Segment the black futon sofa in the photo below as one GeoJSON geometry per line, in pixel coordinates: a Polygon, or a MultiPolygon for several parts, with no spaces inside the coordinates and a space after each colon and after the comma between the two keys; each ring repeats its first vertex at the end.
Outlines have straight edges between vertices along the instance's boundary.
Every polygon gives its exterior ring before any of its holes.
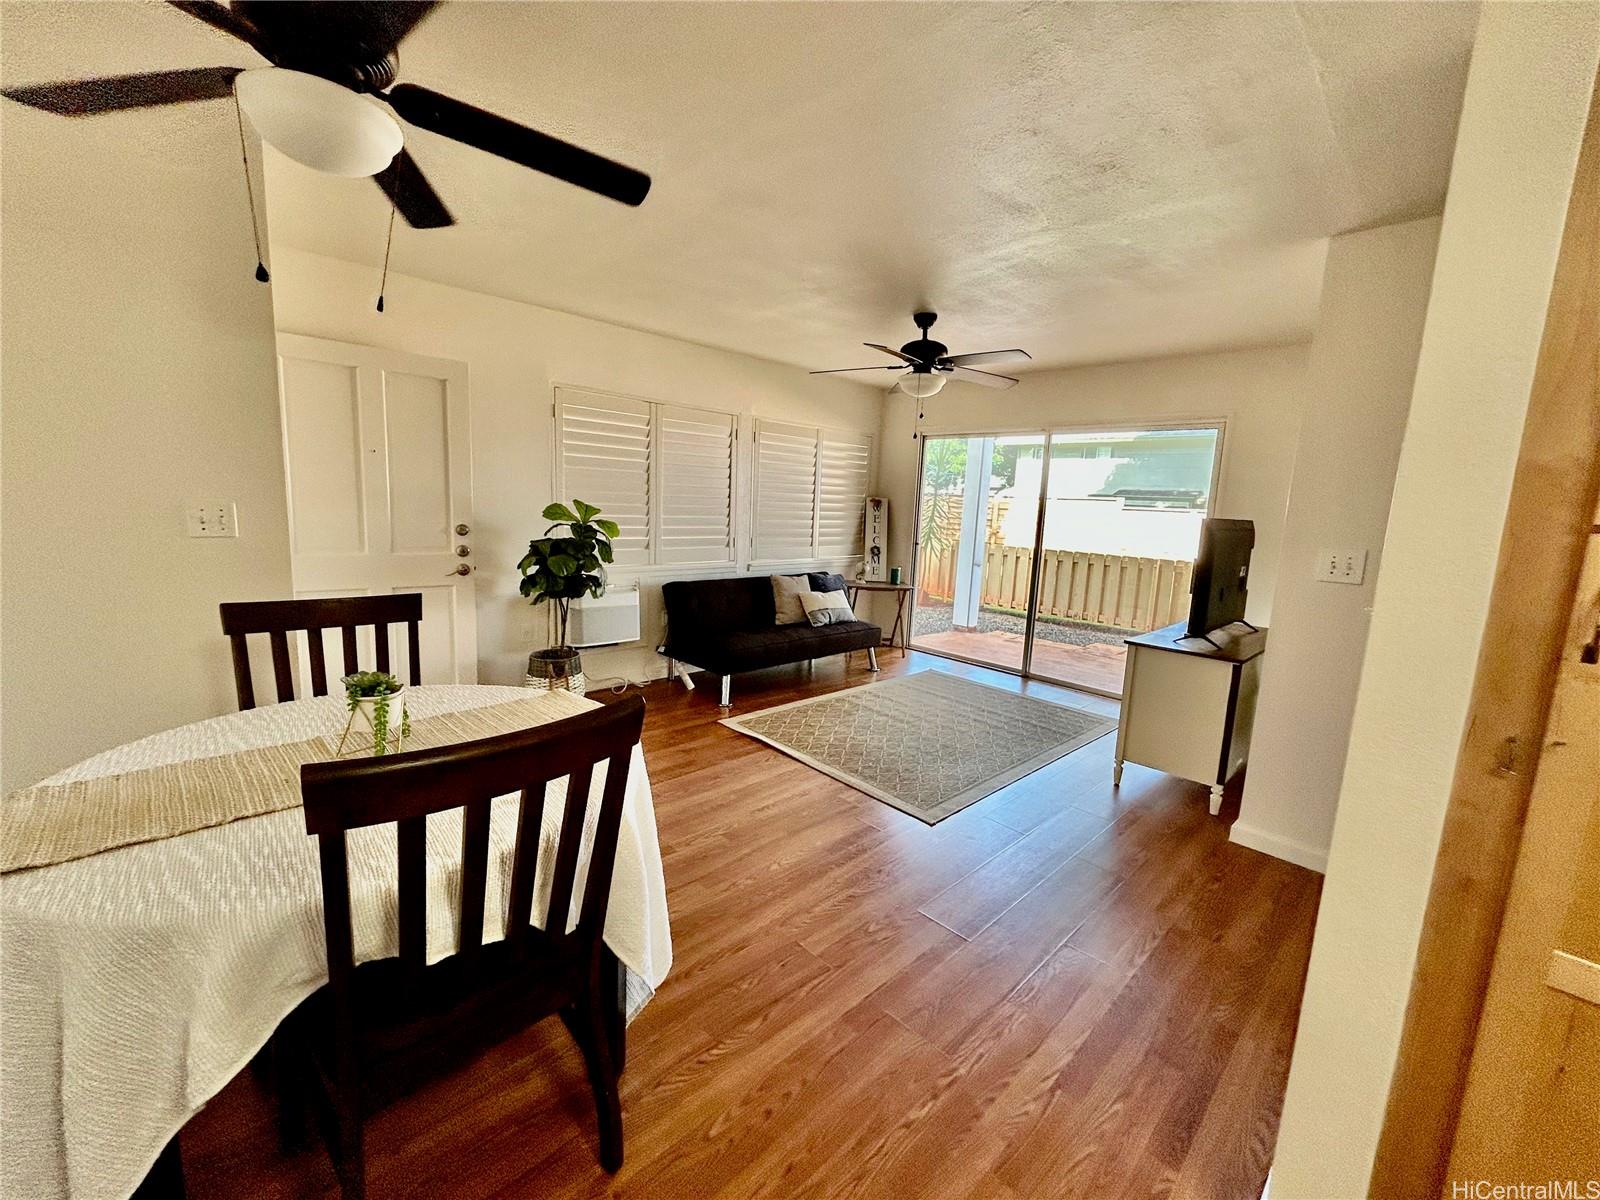
{"type": "MultiPolygon", "coordinates": [[[[770,576],[754,576],[667,582],[662,589],[667,618],[667,635],[662,650],[674,663],[689,663],[721,677],[721,705],[728,706],[731,698],[731,675],[859,650],[867,650],[870,670],[877,671],[876,648],[881,644],[881,628],[861,620],[816,627],[806,624],[777,626],[770,576]]],[[[809,572],[812,591],[843,591],[847,585],[841,575],[809,572]]]]}

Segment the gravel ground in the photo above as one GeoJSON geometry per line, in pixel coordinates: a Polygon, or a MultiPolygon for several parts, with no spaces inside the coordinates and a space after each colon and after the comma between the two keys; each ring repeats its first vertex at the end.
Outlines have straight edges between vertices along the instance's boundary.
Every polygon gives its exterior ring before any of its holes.
{"type": "MultiPolygon", "coordinates": [[[[1099,626],[1085,623],[1046,619],[1038,622],[1035,635],[1042,640],[1073,645],[1116,644],[1138,631],[1099,626]]],[[[951,607],[918,607],[913,627],[913,637],[952,630],[951,607]]],[[[1022,617],[987,609],[980,609],[978,632],[1005,632],[1023,635],[1026,623],[1022,617]]]]}

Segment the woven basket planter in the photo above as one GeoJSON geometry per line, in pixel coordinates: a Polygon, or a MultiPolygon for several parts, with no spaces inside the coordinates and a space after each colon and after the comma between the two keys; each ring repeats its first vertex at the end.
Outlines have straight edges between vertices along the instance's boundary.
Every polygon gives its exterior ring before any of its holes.
{"type": "Polygon", "coordinates": [[[570,648],[562,649],[551,648],[532,652],[529,656],[525,686],[550,690],[568,690],[581,695],[587,690],[579,652],[570,648]]]}

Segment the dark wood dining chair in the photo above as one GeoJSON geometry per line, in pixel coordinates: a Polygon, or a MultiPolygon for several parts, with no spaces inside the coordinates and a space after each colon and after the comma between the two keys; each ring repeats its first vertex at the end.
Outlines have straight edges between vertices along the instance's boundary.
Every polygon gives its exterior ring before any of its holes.
{"type": "Polygon", "coordinates": [[[320,1092],[329,1149],[346,1200],[364,1197],[363,1116],[551,1014],[561,1016],[583,1055],[597,1111],[600,1164],[609,1172],[621,1166],[623,1151],[618,1079],[622,1054],[619,966],[602,942],[632,748],[640,741],[645,704],[638,696],[532,729],[461,744],[382,757],[306,764],[300,772],[306,827],[319,841],[329,983],[293,1016],[288,1045],[303,1049],[314,1098],[320,1092]],[[397,829],[398,957],[355,965],[345,834],[354,828],[393,823],[397,829]],[[457,950],[437,963],[427,964],[427,877],[425,823],[428,815],[455,808],[463,810],[457,950]],[[504,940],[483,944],[492,799],[520,791],[504,940]],[[530,923],[544,811],[551,782],[566,777],[566,798],[549,871],[552,883],[543,929],[530,923]],[[577,868],[595,766],[607,764],[590,855],[579,889],[577,868]],[[569,930],[575,895],[581,890],[581,909],[569,930]]]}
{"type": "Polygon", "coordinates": [[[360,670],[357,660],[357,629],[366,625],[374,628],[376,671],[390,671],[389,624],[407,625],[410,684],[420,685],[419,625],[422,614],[421,593],[400,593],[386,595],[227,603],[219,605],[223,631],[231,640],[234,675],[241,710],[256,707],[246,635],[258,633],[269,634],[278,703],[295,699],[288,632],[305,631],[310,663],[312,695],[328,695],[326,659],[322,630],[334,628],[342,630],[343,675],[360,670]]]}

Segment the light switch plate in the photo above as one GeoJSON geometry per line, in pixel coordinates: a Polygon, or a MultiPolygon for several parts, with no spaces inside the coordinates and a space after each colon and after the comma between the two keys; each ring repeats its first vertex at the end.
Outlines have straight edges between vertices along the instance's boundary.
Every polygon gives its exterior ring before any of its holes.
{"type": "Polygon", "coordinates": [[[205,500],[191,502],[186,509],[186,526],[188,536],[194,538],[234,538],[238,537],[236,503],[230,500],[205,500]]]}
{"type": "Polygon", "coordinates": [[[1367,551],[1363,548],[1326,548],[1319,551],[1314,574],[1315,578],[1320,581],[1354,585],[1360,585],[1364,579],[1367,551]]]}

